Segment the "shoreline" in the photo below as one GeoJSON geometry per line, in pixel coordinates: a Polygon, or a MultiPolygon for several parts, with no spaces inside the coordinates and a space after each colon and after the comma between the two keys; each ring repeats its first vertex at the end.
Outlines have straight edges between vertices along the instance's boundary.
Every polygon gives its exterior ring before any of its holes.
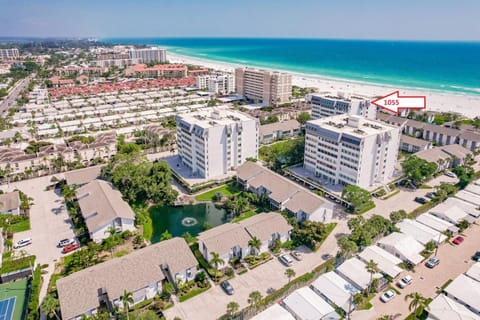
{"type": "MultiPolygon", "coordinates": [[[[317,75],[291,72],[286,70],[277,69],[275,70],[292,74],[292,84],[302,87],[312,87],[317,89],[318,93],[323,94],[336,95],[340,92],[349,95],[361,96],[366,98],[370,98],[387,95],[393,91],[399,91],[401,95],[425,95],[427,98],[427,111],[450,112],[460,113],[467,117],[472,118],[480,115],[480,95],[461,93],[456,93],[445,91],[423,89],[419,88],[397,87],[393,85],[379,84],[375,84],[353,80],[334,78],[317,75]]],[[[229,72],[233,72],[236,67],[245,66],[245,65],[213,60],[187,56],[167,51],[170,62],[199,65],[221,71],[229,72]]],[[[263,69],[274,70],[270,68],[261,68],[263,69]]]]}

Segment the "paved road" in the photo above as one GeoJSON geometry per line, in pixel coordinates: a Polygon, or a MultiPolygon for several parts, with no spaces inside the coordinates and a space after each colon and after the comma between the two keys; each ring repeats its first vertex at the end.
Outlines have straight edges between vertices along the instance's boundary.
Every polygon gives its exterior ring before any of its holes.
{"type": "Polygon", "coordinates": [[[380,293],[371,300],[376,315],[370,319],[375,319],[383,315],[391,315],[399,319],[404,319],[410,312],[408,309],[409,302],[405,301],[405,296],[410,293],[415,292],[420,292],[423,296],[433,298],[436,296],[436,291],[450,279],[454,279],[459,275],[467,270],[474,262],[470,259],[474,253],[479,250],[480,236],[480,226],[475,224],[465,231],[465,241],[461,244],[457,246],[449,243],[446,243],[440,246],[437,254],[440,259],[440,264],[433,269],[429,269],[422,264],[416,267],[414,272],[403,272],[399,277],[399,279],[408,273],[413,277],[413,283],[404,289],[398,289],[401,293],[388,303],[382,303],[379,299],[382,293],[380,293]]]}
{"type": "Polygon", "coordinates": [[[28,76],[19,83],[9,94],[0,104],[0,114],[6,111],[10,108],[11,108],[13,104],[16,100],[18,96],[21,92],[27,88],[30,82],[36,75],[37,74],[33,73],[28,76]]]}
{"type": "MultiPolygon", "coordinates": [[[[74,234],[70,220],[61,196],[52,190],[46,191],[45,187],[50,184],[51,176],[37,178],[13,183],[1,186],[4,191],[11,191],[17,188],[34,199],[34,204],[31,208],[30,213],[30,220],[31,228],[30,230],[14,234],[14,242],[26,238],[32,238],[33,243],[22,249],[36,256],[36,262],[42,264],[50,264],[47,269],[48,273],[43,275],[44,279],[44,284],[41,289],[40,300],[45,296],[49,281],[54,269],[54,264],[62,255],[60,249],[56,247],[58,241],[64,238],[72,238],[74,234]]],[[[63,178],[63,174],[54,175],[59,179],[63,178]]]]}

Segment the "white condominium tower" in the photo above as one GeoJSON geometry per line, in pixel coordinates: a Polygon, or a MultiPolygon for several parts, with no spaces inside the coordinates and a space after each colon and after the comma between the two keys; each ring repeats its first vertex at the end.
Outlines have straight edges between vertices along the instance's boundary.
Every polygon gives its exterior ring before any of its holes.
{"type": "Polygon", "coordinates": [[[9,49],[0,49],[0,60],[4,60],[13,59],[19,58],[19,50],[16,48],[13,48],[9,49]]]}
{"type": "Polygon", "coordinates": [[[289,102],[292,96],[292,77],[290,74],[273,71],[263,70],[251,68],[235,68],[235,76],[236,92],[241,95],[250,100],[256,101],[271,105],[277,105],[289,102]]]}
{"type": "Polygon", "coordinates": [[[386,183],[392,178],[397,157],[400,137],[400,128],[376,121],[367,119],[360,116],[338,115],[326,118],[308,121],[306,125],[304,168],[329,183],[347,185],[352,184],[368,189],[376,184],[386,183]]]}
{"type": "Polygon", "coordinates": [[[239,112],[221,109],[215,109],[212,113],[207,111],[183,114],[176,115],[177,131],[177,138],[178,152],[183,165],[187,166],[192,172],[193,176],[200,177],[207,179],[224,175],[233,170],[246,161],[247,158],[257,158],[259,141],[259,124],[258,120],[239,112]]]}
{"type": "Polygon", "coordinates": [[[157,62],[164,63],[167,59],[166,54],[166,50],[162,48],[156,47],[152,47],[150,48],[138,49],[134,49],[129,51],[129,55],[130,59],[139,59],[142,63],[157,62]]]}
{"type": "Polygon", "coordinates": [[[201,75],[196,77],[196,86],[201,90],[205,89],[212,93],[224,95],[229,94],[235,92],[234,79],[234,75],[229,73],[216,73],[214,74],[201,75]]]}
{"type": "Polygon", "coordinates": [[[310,105],[312,109],[311,115],[313,119],[319,119],[335,115],[344,114],[359,115],[369,119],[376,119],[376,106],[372,104],[366,99],[353,97],[348,98],[337,96],[325,96],[316,94],[312,94],[307,97],[307,101],[310,105]]]}

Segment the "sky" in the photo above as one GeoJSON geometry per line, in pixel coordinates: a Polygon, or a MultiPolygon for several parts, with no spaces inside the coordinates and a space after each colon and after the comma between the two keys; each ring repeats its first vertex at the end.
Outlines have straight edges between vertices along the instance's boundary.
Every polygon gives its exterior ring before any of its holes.
{"type": "Polygon", "coordinates": [[[480,41],[480,0],[274,0],[74,0],[0,0],[0,36],[7,37],[94,37],[98,38],[115,37],[246,37],[313,38],[378,39],[480,41]]]}

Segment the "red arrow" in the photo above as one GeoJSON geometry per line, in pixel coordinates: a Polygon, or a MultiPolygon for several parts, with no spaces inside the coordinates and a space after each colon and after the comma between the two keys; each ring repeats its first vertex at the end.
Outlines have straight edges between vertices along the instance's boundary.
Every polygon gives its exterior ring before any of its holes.
{"type": "Polygon", "coordinates": [[[426,109],[426,96],[400,96],[398,90],[387,95],[377,99],[371,101],[371,103],[385,110],[398,114],[400,110],[407,109],[426,109]]]}

